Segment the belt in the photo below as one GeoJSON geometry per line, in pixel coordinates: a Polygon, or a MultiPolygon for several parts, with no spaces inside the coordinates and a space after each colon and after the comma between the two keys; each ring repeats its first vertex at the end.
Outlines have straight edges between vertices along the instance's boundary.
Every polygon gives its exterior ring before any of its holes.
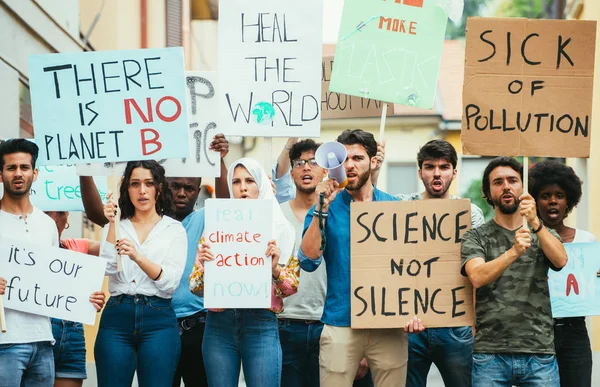
{"type": "Polygon", "coordinates": [[[202,311],[196,313],[196,314],[178,319],[178,325],[182,330],[187,331],[200,324],[204,324],[206,321],[206,317],[207,313],[202,311]]]}
{"type": "Polygon", "coordinates": [[[307,325],[312,324],[320,323],[320,320],[299,319],[284,318],[281,318],[278,320],[283,321],[288,321],[291,323],[303,323],[307,325]]]}
{"type": "Polygon", "coordinates": [[[554,326],[558,326],[573,325],[585,324],[585,317],[568,317],[566,318],[559,318],[553,319],[554,323],[554,326]]]}

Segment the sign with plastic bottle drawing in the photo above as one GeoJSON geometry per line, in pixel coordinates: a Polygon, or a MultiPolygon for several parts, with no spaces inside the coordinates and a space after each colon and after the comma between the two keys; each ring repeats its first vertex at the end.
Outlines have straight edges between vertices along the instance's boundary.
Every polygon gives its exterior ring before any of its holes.
{"type": "Polygon", "coordinates": [[[448,14],[456,19],[455,4],[461,4],[458,20],[462,11],[462,1],[419,0],[345,0],[335,57],[335,64],[331,78],[330,90],[335,92],[421,108],[431,109],[433,105],[445,34],[448,14]]]}

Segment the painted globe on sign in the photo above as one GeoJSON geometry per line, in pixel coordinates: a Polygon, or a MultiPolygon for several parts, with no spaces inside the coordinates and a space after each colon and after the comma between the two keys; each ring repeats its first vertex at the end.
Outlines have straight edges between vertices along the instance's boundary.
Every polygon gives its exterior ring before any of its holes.
{"type": "Polygon", "coordinates": [[[252,113],[256,118],[256,123],[266,125],[272,122],[275,115],[275,109],[270,103],[266,102],[259,102],[253,107],[252,113]]]}

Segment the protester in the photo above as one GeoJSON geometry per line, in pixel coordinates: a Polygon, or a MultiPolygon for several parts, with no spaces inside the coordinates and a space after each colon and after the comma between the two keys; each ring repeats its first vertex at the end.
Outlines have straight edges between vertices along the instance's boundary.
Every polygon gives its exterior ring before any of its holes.
{"type": "Polygon", "coordinates": [[[558,368],[554,353],[553,326],[547,278],[548,269],[559,270],[568,262],[566,252],[555,231],[545,227],[536,214],[536,203],[531,195],[523,192],[522,174],[523,169],[520,163],[513,158],[499,157],[492,160],[485,169],[482,184],[482,191],[489,204],[494,207],[495,217],[480,227],[467,231],[462,242],[462,274],[467,276],[476,290],[476,333],[474,346],[472,379],[474,387],[513,386],[559,386],[558,368]],[[523,216],[527,220],[530,230],[523,228],[523,216]]]}
{"type": "MultiPolygon", "coordinates": [[[[298,255],[303,269],[310,272],[315,271],[324,258],[327,266],[327,292],[323,314],[321,320],[324,324],[320,342],[320,381],[323,386],[352,386],[361,358],[366,357],[372,371],[375,387],[405,386],[407,355],[407,334],[401,329],[371,329],[351,330],[350,325],[350,202],[355,201],[393,201],[398,199],[373,187],[370,173],[377,165],[377,144],[372,134],[358,129],[344,131],[336,140],[346,146],[347,156],[344,165],[348,183],[340,192],[338,183],[331,179],[319,184],[316,189],[317,195],[324,194],[323,201],[316,204],[308,213],[305,220],[305,232],[298,255]],[[325,248],[322,245],[322,232],[326,238],[325,248]],[[322,231],[319,225],[320,219],[324,224],[322,231]]],[[[419,332],[424,329],[422,322],[415,317],[405,325],[405,331],[419,332]]]]}
{"type": "MultiPolygon", "coordinates": [[[[209,310],[207,318],[202,349],[209,385],[223,387],[237,387],[241,362],[248,387],[279,387],[281,383],[281,367],[282,359],[276,313],[283,311],[283,298],[296,293],[298,284],[299,266],[296,258],[292,256],[294,236],[293,229],[282,213],[274,196],[269,179],[256,160],[243,158],[231,164],[228,175],[229,190],[233,199],[262,199],[271,200],[273,205],[273,230],[274,240],[269,241],[265,255],[272,258],[272,277],[271,297],[272,303],[270,309],[243,309],[209,310]],[[280,257],[290,257],[283,268],[278,264],[280,257]]],[[[189,286],[192,292],[202,296],[204,289],[204,262],[214,258],[210,245],[203,240],[198,249],[198,257],[190,278],[189,286]]]]}
{"type": "Polygon", "coordinates": [[[179,283],[185,266],[187,239],[181,223],[169,217],[173,213],[171,194],[162,167],[155,161],[136,161],[127,163],[120,188],[119,207],[112,199],[112,194],[108,195],[104,215],[110,222],[104,229],[101,257],[107,260],[106,273],[109,277],[109,290],[111,295],[101,319],[95,346],[96,367],[99,387],[130,386],[136,371],[140,386],[168,386],[172,384],[179,358],[181,346],[175,313],[171,304],[171,298],[179,283]],[[115,225],[116,215],[120,217],[118,235],[115,225]],[[121,258],[121,272],[118,262],[121,258]]]}
{"type": "MultiPolygon", "coordinates": [[[[427,383],[427,376],[433,362],[440,372],[445,385],[471,387],[472,371],[473,337],[471,326],[445,328],[429,328],[421,333],[409,336],[409,346],[407,387],[424,387],[427,383]]],[[[453,199],[457,198],[448,192],[454,178],[457,174],[457,164],[458,158],[455,148],[448,141],[436,139],[428,142],[421,148],[417,156],[418,170],[418,175],[425,188],[425,192],[397,196],[401,200],[444,199],[453,199]]],[[[480,208],[471,202],[471,211],[472,229],[481,226],[484,222],[483,214],[480,208]]]]}
{"type": "MultiPolygon", "coordinates": [[[[4,194],[0,202],[0,232],[2,236],[21,240],[34,245],[58,247],[59,239],[56,226],[52,219],[31,204],[30,199],[31,186],[38,176],[36,165],[39,149],[34,143],[25,139],[12,139],[0,143],[0,168],[4,194]]],[[[47,317],[5,308],[7,332],[0,334],[0,386],[43,387],[53,386],[55,377],[52,345],[54,341],[50,322],[47,317]]],[[[7,283],[5,278],[0,278],[0,295],[5,294],[7,283]]],[[[90,301],[98,311],[102,306],[96,297],[91,296],[90,301]]],[[[8,286],[9,295],[12,290],[11,280],[8,286]]]]}
{"type": "MultiPolygon", "coordinates": [[[[202,297],[197,297],[189,292],[188,279],[194,265],[198,243],[204,230],[204,211],[193,211],[200,193],[202,179],[198,177],[167,177],[173,203],[175,219],[182,222],[187,234],[188,247],[186,264],[179,285],[172,298],[172,304],[177,317],[181,341],[181,355],[173,383],[173,387],[180,387],[182,379],[186,386],[203,387],[208,386],[201,352],[206,316],[202,297]]],[[[80,177],[80,183],[84,205],[88,218],[97,224],[103,226],[108,222],[103,213],[103,205],[92,177],[80,177]]],[[[228,198],[227,169],[224,162],[224,157],[228,154],[229,148],[228,142],[223,134],[218,134],[213,137],[208,149],[220,153],[220,177],[215,178],[215,194],[217,198],[228,198]]]]}
{"type": "MultiPolygon", "coordinates": [[[[595,236],[587,231],[570,227],[565,224],[564,220],[578,204],[582,195],[582,182],[572,168],[557,161],[547,160],[535,164],[530,171],[530,193],[536,199],[538,214],[546,227],[553,229],[557,232],[563,243],[596,242],[595,236]]],[[[590,387],[592,378],[592,354],[584,317],[554,318],[554,341],[560,376],[560,383],[562,387],[590,387]]]]}
{"type": "MultiPolygon", "coordinates": [[[[52,331],[55,342],[53,348],[55,371],[54,387],[74,387],[83,385],[83,380],[87,379],[86,362],[86,350],[83,324],[66,320],[51,318],[52,331]]],[[[53,219],[58,230],[59,244],[61,248],[95,256],[99,255],[100,246],[99,242],[83,238],[77,238],[61,239],[63,231],[69,228],[68,217],[70,212],[62,211],[45,211],[46,215],[53,219]]],[[[92,297],[96,298],[98,304],[103,306],[105,302],[105,294],[101,290],[93,293],[92,297]]]]}

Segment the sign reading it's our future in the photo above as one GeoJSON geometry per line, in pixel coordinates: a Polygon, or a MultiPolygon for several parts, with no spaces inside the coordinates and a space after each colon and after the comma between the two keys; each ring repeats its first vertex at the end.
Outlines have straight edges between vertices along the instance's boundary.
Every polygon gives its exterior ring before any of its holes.
{"type": "Polygon", "coordinates": [[[36,142],[40,148],[39,165],[55,165],[122,161],[184,157],[188,156],[188,132],[183,55],[182,48],[159,49],[34,55],[29,57],[29,68],[33,118],[36,142]]]}
{"type": "Polygon", "coordinates": [[[592,125],[592,106],[596,37],[596,21],[555,20],[536,20],[512,18],[469,18],[467,24],[465,73],[463,91],[463,115],[461,136],[464,154],[484,155],[572,157],[589,157],[592,125]]]}
{"type": "Polygon", "coordinates": [[[402,202],[353,202],[351,209],[351,327],[356,328],[401,328],[413,316],[419,316],[427,327],[469,326],[473,323],[472,287],[468,279],[461,275],[461,257],[460,248],[463,235],[471,227],[470,202],[464,199],[439,199],[402,202]]]}

